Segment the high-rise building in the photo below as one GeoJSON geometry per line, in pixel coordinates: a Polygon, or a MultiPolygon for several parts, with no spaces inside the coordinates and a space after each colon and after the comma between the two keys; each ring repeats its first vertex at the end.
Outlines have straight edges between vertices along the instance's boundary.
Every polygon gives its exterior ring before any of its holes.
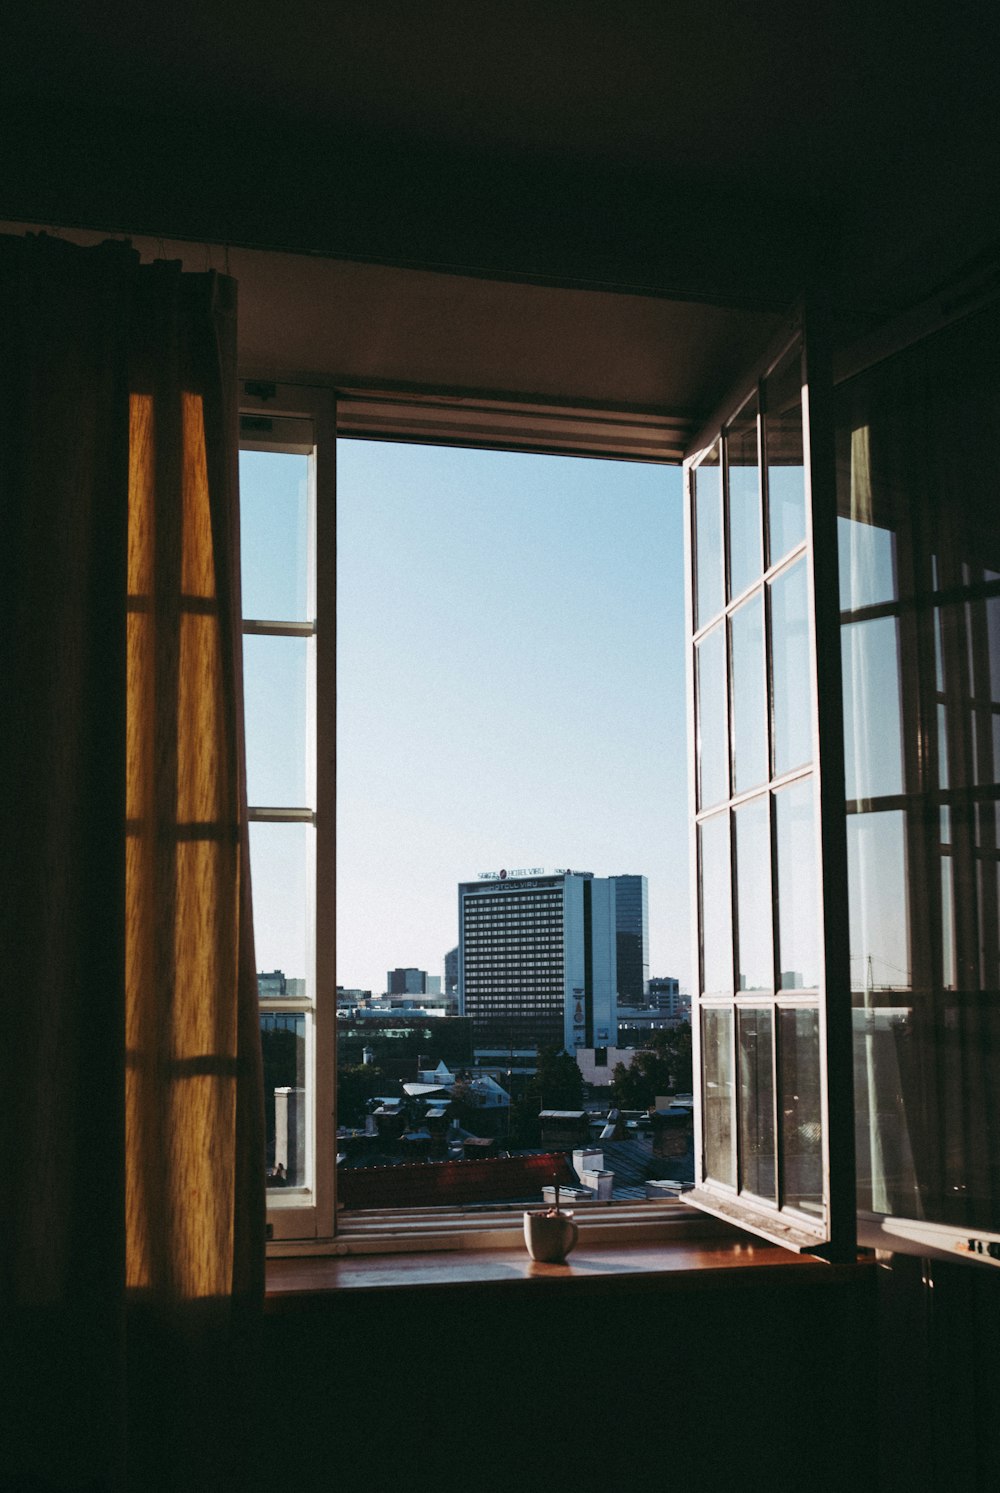
{"type": "Polygon", "coordinates": [[[459,964],[459,952],[457,946],[446,953],[444,960],[445,994],[457,994],[458,988],[459,964]]]}
{"type": "Polygon", "coordinates": [[[640,875],[619,875],[610,879],[615,883],[616,905],[616,937],[618,996],[624,1003],[642,1002],[646,995],[649,979],[648,890],[647,877],[640,875]]]}
{"type": "Polygon", "coordinates": [[[476,1047],[538,1047],[547,1045],[568,1050],[614,1041],[617,971],[614,879],[567,871],[550,874],[510,875],[506,872],[459,885],[459,995],[461,1012],[472,1019],[476,1047]]]}

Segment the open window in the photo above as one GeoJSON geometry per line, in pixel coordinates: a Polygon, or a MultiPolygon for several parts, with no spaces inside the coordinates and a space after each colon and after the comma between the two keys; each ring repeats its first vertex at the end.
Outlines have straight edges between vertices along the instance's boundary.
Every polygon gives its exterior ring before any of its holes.
{"type": "Polygon", "coordinates": [[[686,459],[689,737],[694,801],[691,850],[697,986],[694,1021],[696,1089],[696,1187],[688,1201],[790,1248],[849,1259],[855,1248],[849,981],[847,964],[836,552],[831,540],[833,522],[831,384],[820,333],[798,317],[691,448],[686,459]]]}

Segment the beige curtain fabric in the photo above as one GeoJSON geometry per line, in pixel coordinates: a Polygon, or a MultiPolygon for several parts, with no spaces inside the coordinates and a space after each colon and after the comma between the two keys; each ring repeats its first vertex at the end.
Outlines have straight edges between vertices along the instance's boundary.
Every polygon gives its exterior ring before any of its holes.
{"type": "Polygon", "coordinates": [[[263,1296],[264,1128],[243,762],[235,375],[235,285],[223,276],[182,274],[178,265],[144,266],[121,244],[89,250],[34,236],[0,240],[0,494],[8,567],[0,675],[8,706],[3,745],[4,826],[0,842],[0,911],[4,968],[0,1085],[8,1176],[0,1241],[9,1420],[3,1471],[47,1486],[170,1487],[220,1485],[207,1409],[220,1376],[236,1387],[232,1348],[263,1296]]]}

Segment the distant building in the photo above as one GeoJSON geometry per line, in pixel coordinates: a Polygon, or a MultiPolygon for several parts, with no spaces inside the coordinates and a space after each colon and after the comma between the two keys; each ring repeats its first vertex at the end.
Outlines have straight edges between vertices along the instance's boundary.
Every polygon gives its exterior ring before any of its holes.
{"type": "Polygon", "coordinates": [[[667,1015],[690,1020],[691,1000],[689,995],[680,991],[678,979],[673,977],[655,977],[649,980],[648,1004],[667,1015]]]}
{"type": "Polygon", "coordinates": [[[610,1046],[604,1047],[578,1049],[575,1056],[585,1083],[595,1087],[608,1087],[612,1084],[615,1068],[619,1063],[627,1068],[631,1066],[641,1049],[633,1047],[627,1048],[610,1046]]]}
{"type": "Polygon", "coordinates": [[[268,972],[257,972],[258,994],[260,999],[270,999],[284,997],[288,994],[286,977],[281,969],[268,972]]]}
{"type": "Polygon", "coordinates": [[[336,1004],[338,1011],[342,1009],[349,1009],[366,1003],[371,1000],[372,994],[371,990],[367,989],[343,987],[338,985],[336,989],[336,1004]]]}
{"type": "Polygon", "coordinates": [[[446,994],[457,994],[459,977],[459,951],[457,946],[446,953],[444,960],[444,977],[445,981],[444,988],[446,994]]]}
{"type": "Polygon", "coordinates": [[[570,872],[513,876],[506,872],[459,885],[459,1007],[472,1023],[476,1050],[550,1046],[567,1050],[614,1041],[617,972],[614,880],[570,872]]]}
{"type": "Polygon", "coordinates": [[[392,995],[404,994],[415,995],[430,993],[440,994],[441,988],[441,976],[429,976],[426,971],[411,967],[388,970],[386,980],[386,993],[392,995]]]}
{"type": "Polygon", "coordinates": [[[647,878],[641,875],[619,875],[612,878],[615,888],[616,946],[619,1001],[636,1004],[645,998],[649,979],[648,888],[647,878]]]}
{"type": "Polygon", "coordinates": [[[671,1015],[663,1010],[651,1009],[646,1005],[638,1007],[619,1006],[617,1016],[618,1045],[622,1047],[642,1045],[651,1033],[661,1031],[671,1031],[680,1026],[684,1018],[680,1015],[671,1015]]]}

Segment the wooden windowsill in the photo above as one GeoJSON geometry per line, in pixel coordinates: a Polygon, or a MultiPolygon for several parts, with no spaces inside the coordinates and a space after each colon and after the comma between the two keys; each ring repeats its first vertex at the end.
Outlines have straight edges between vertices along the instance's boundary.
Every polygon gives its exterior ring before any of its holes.
{"type": "Polygon", "coordinates": [[[775,1285],[777,1270],[783,1285],[822,1285],[854,1276],[857,1265],[837,1266],[744,1237],[730,1241],[678,1242],[578,1246],[564,1265],[534,1263],[522,1249],[492,1249],[381,1255],[269,1259],[267,1266],[266,1312],[283,1313],[344,1291],[382,1292],[436,1289],[449,1291],[467,1289],[498,1291],[526,1289],[606,1291],[751,1286],[765,1276],[775,1285]]]}

